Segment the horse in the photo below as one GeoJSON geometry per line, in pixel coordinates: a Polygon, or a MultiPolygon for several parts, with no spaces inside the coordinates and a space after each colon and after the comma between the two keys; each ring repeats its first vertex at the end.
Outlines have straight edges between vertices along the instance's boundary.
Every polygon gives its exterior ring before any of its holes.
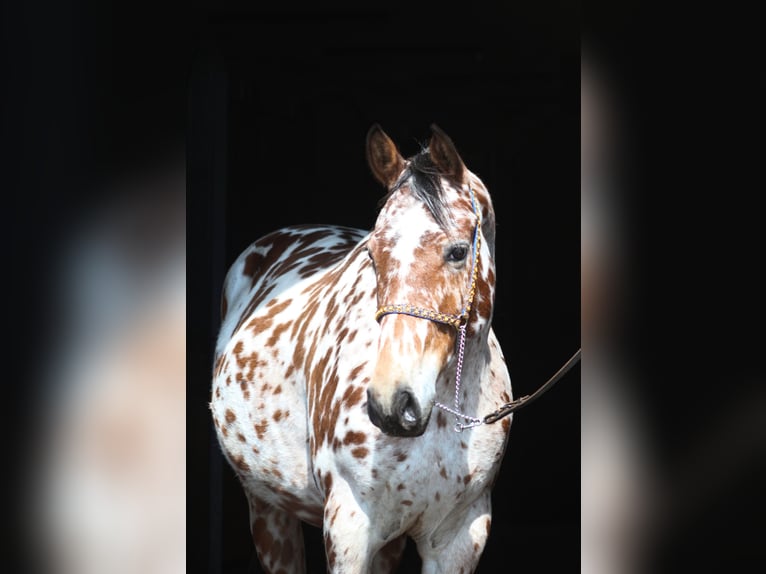
{"type": "Polygon", "coordinates": [[[241,483],[249,504],[251,533],[259,561],[268,574],[306,572],[301,521],[322,528],[329,573],[394,573],[409,537],[415,542],[424,573],[475,572],[491,528],[491,493],[508,441],[511,416],[494,425],[484,424],[476,415],[511,401],[511,381],[502,351],[491,326],[495,291],[495,216],[490,194],[479,177],[466,168],[451,139],[434,124],[428,145],[407,160],[377,123],[367,132],[366,155],[372,174],[387,190],[372,231],[326,225],[298,225],[275,231],[255,241],[239,255],[226,274],[221,303],[221,325],[214,358],[210,409],[222,452],[241,483]]]}

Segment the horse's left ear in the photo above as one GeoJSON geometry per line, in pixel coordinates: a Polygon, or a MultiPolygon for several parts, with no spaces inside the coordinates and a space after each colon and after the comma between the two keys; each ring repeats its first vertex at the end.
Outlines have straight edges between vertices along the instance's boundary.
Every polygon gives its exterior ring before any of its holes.
{"type": "Polygon", "coordinates": [[[381,184],[388,189],[395,183],[397,178],[401,173],[405,166],[405,161],[399,153],[394,143],[376,122],[368,131],[366,148],[367,160],[373,174],[381,184]]]}
{"type": "Polygon", "coordinates": [[[465,167],[451,139],[437,125],[431,124],[432,135],[429,145],[429,152],[432,160],[442,173],[458,181],[462,181],[464,171],[465,167]]]}

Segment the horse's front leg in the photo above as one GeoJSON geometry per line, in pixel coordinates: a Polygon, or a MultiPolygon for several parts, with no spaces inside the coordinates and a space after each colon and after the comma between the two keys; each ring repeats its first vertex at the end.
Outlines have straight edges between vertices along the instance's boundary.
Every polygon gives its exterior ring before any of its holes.
{"type": "Polygon", "coordinates": [[[460,572],[466,574],[474,572],[478,564],[489,534],[491,521],[491,510],[490,491],[488,490],[466,509],[450,517],[431,535],[418,541],[418,549],[423,561],[422,574],[443,574],[460,572]]]}
{"type": "Polygon", "coordinates": [[[369,518],[358,504],[348,484],[341,479],[336,478],[331,487],[326,493],[323,521],[324,542],[328,568],[328,572],[335,574],[367,574],[371,570],[374,556],[384,544],[372,531],[369,518]]]}
{"type": "Polygon", "coordinates": [[[253,495],[248,493],[250,511],[251,531],[258,559],[265,571],[270,574],[279,573],[304,574],[306,570],[303,534],[301,523],[298,519],[264,502],[253,495]]]}

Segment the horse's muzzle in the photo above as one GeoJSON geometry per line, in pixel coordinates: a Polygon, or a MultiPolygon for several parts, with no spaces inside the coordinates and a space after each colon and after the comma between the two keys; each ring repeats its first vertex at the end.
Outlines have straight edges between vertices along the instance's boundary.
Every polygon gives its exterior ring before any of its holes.
{"type": "Polygon", "coordinates": [[[391,402],[390,412],[387,413],[383,406],[376,400],[368,388],[368,414],[372,423],[385,433],[392,436],[407,437],[413,437],[422,435],[426,428],[429,417],[423,418],[421,409],[413,394],[409,390],[401,389],[396,391],[391,402]]]}

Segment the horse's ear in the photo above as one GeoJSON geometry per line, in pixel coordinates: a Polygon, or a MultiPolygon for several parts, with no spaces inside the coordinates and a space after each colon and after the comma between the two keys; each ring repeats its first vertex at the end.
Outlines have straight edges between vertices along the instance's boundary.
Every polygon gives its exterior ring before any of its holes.
{"type": "Polygon", "coordinates": [[[405,166],[405,161],[399,153],[394,143],[376,122],[369,130],[367,136],[366,150],[368,163],[375,177],[379,181],[388,189],[393,185],[405,166]]]}
{"type": "Polygon", "coordinates": [[[451,139],[437,125],[431,124],[432,135],[429,145],[429,152],[432,160],[442,173],[458,181],[462,181],[464,171],[465,167],[451,139]]]}

